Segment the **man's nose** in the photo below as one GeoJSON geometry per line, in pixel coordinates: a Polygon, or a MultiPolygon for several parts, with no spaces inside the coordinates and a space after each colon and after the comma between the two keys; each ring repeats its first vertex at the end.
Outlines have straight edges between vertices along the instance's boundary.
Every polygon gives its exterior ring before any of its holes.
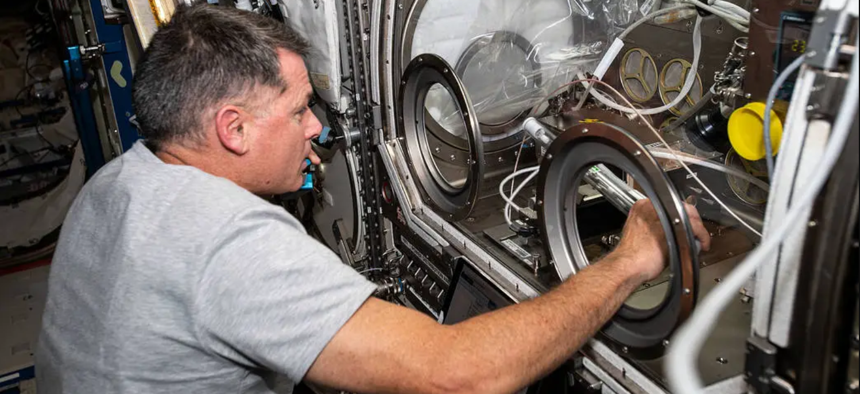
{"type": "Polygon", "coordinates": [[[323,127],[321,123],[315,114],[311,113],[312,118],[308,127],[307,132],[307,138],[312,140],[316,138],[322,133],[323,127]]]}

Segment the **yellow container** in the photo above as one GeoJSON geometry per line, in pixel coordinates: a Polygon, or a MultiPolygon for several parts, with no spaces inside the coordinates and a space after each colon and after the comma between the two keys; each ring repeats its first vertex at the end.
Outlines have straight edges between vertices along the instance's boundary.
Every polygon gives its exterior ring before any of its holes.
{"type": "MultiPolygon", "coordinates": [[[[738,154],[746,160],[755,161],[765,158],[766,154],[764,139],[764,114],[766,107],[765,103],[755,102],[734,111],[729,120],[728,129],[728,134],[731,145],[738,154]]],[[[783,125],[781,119],[775,111],[771,110],[771,139],[774,156],[779,151],[783,130],[783,125]]]]}

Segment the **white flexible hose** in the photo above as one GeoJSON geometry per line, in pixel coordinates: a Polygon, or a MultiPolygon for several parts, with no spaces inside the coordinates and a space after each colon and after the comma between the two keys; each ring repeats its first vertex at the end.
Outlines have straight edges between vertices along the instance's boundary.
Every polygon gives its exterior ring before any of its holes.
{"type": "Polygon", "coordinates": [[[515,208],[518,212],[522,212],[522,208],[517,205],[513,200],[527,183],[538,173],[540,166],[535,166],[516,171],[507,177],[500,183],[499,190],[500,195],[506,203],[504,211],[506,222],[511,225],[510,208],[515,208]],[[513,191],[510,197],[507,196],[504,191],[504,186],[517,177],[527,173],[531,173],[529,176],[517,189],[513,191]]]}
{"type": "Polygon", "coordinates": [[[723,9],[740,17],[747,21],[748,24],[751,17],[751,13],[742,7],[736,4],[723,0],[717,0],[713,2],[713,6],[718,8],[723,9]]]}
{"type": "Polygon", "coordinates": [[[648,151],[656,158],[665,159],[687,162],[686,163],[708,168],[724,173],[728,175],[744,179],[764,191],[768,191],[770,187],[767,183],[753,176],[746,172],[735,169],[725,165],[708,160],[704,160],[688,154],[680,152],[670,152],[660,148],[655,148],[648,151]]]}
{"type": "Polygon", "coordinates": [[[693,4],[697,7],[709,12],[730,22],[735,22],[741,25],[749,25],[749,18],[745,19],[739,15],[721,8],[714,7],[703,2],[698,0],[685,0],[693,4]]]}
{"type": "MultiPolygon", "coordinates": [[[[685,83],[679,95],[670,103],[661,107],[657,108],[638,110],[638,112],[644,115],[653,115],[662,113],[675,107],[685,100],[697,80],[697,72],[699,64],[702,47],[702,38],[701,25],[703,17],[699,16],[696,20],[693,35],[693,48],[694,54],[692,66],[687,74],[685,83]]],[[[633,114],[638,113],[634,109],[622,106],[610,100],[598,91],[594,90],[591,94],[600,102],[609,107],[624,113],[633,114]]]]}
{"type": "MultiPolygon", "coordinates": [[[[857,114],[858,98],[860,94],[860,81],[858,81],[858,51],[854,52],[846,92],[828,144],[819,161],[814,167],[818,169],[807,182],[798,199],[796,199],[778,227],[768,234],[760,245],[738,266],[705,298],[689,320],[681,328],[672,341],[666,363],[666,370],[671,390],[676,393],[695,394],[704,392],[703,382],[696,369],[698,356],[708,335],[712,332],[721,313],[736,297],[738,291],[765,261],[770,257],[792,230],[798,226],[803,214],[812,206],[828,178],[844,148],[857,114]]],[[[855,42],[855,47],[860,48],[860,42],[855,42]]]]}

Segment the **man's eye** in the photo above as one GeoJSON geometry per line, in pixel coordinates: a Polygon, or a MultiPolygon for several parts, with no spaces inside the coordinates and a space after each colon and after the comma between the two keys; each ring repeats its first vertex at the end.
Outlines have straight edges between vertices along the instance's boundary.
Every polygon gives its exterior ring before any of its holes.
{"type": "Polygon", "coordinates": [[[310,99],[310,100],[307,105],[308,108],[312,108],[318,104],[314,98],[310,99]]]}

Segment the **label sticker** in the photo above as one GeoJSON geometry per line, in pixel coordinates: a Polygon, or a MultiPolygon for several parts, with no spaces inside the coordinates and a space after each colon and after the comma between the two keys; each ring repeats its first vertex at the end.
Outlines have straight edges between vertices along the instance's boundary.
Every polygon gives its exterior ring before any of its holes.
{"type": "Polygon", "coordinates": [[[310,78],[312,83],[315,88],[323,90],[331,90],[331,80],[329,76],[325,74],[314,73],[310,73],[310,78]]]}
{"type": "Polygon", "coordinates": [[[533,256],[529,253],[510,239],[506,239],[501,242],[503,245],[520,258],[527,261],[533,256]]]}
{"type": "Polygon", "coordinates": [[[110,73],[111,77],[117,85],[121,88],[125,88],[127,85],[127,81],[122,75],[123,64],[119,60],[115,60],[110,69],[110,73]]]}

